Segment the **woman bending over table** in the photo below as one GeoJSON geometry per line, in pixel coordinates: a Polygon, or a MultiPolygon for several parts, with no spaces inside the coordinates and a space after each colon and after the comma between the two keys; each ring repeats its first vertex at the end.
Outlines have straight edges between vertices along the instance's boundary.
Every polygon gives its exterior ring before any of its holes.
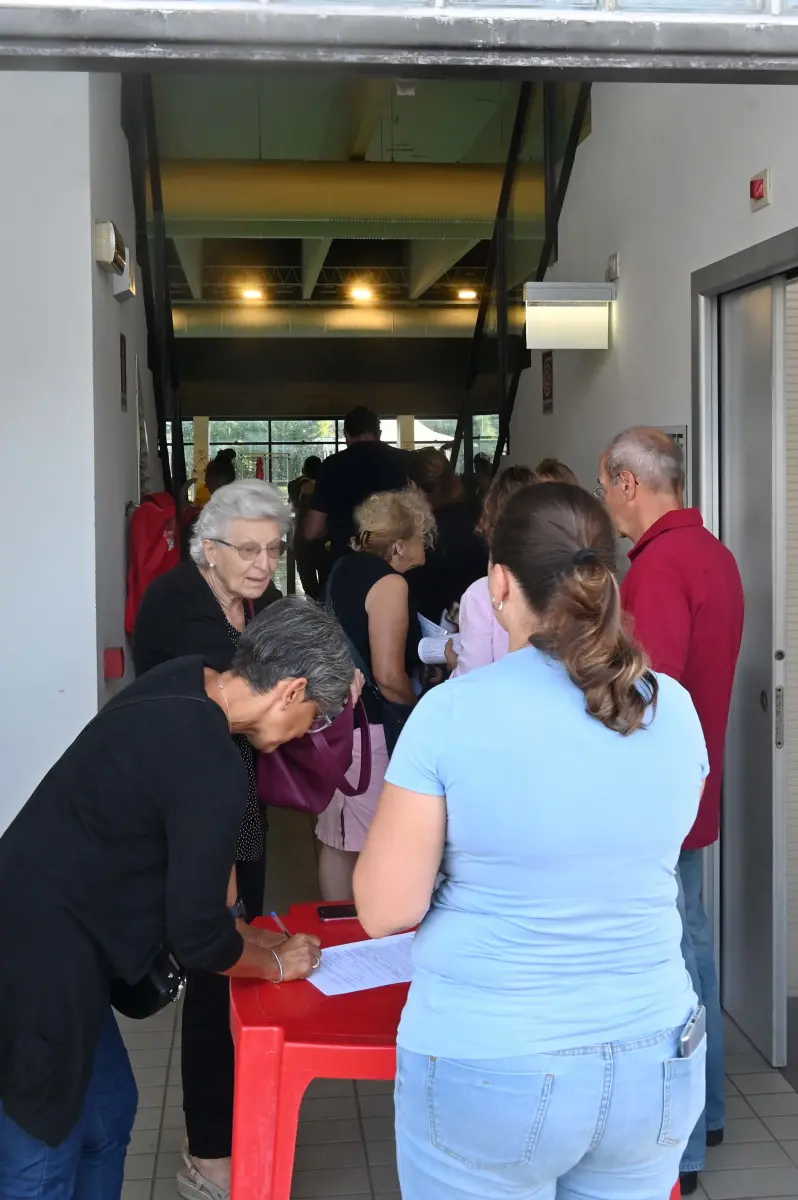
{"type": "Polygon", "coordinates": [[[112,979],[136,985],[167,948],[184,968],[279,982],[308,976],[321,959],[317,938],[298,936],[288,939],[251,929],[228,909],[228,884],[248,794],[246,767],[230,734],[246,736],[258,749],[269,752],[337,716],[351,693],[354,671],[346,639],[336,620],[315,604],[297,597],[279,601],[254,620],[242,635],[230,669],[217,673],[197,657],[174,659],[149,672],[109,703],[62,756],[0,839],[0,1198],[9,1200],[119,1200],[137,1097],[132,1071],[109,1003],[112,979]]]}
{"type": "Polygon", "coordinates": [[[609,519],[599,501],[575,486],[550,482],[525,488],[509,499],[491,535],[491,603],[510,639],[510,653],[500,661],[430,692],[414,710],[391,760],[380,805],[355,873],[355,895],[364,928],[378,936],[411,927],[423,918],[414,946],[414,978],[400,1027],[396,1099],[399,1170],[403,1200],[449,1200],[539,1197],[562,1200],[666,1200],[678,1176],[681,1152],[703,1107],[705,1045],[697,1003],[682,957],[675,870],[682,841],[693,824],[708,765],[700,723],[687,693],[669,677],[655,676],[624,626],[614,569],[615,545],[609,519]],[[683,1032],[689,1055],[679,1055],[683,1032]]]}

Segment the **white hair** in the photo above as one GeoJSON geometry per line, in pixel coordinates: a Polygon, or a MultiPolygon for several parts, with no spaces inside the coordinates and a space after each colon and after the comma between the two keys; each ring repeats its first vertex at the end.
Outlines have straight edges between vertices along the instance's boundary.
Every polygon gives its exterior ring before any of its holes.
{"type": "Polygon", "coordinates": [[[679,493],[684,489],[685,473],[683,452],[677,442],[662,430],[644,427],[633,427],[616,436],[610,444],[605,455],[605,467],[610,480],[615,481],[623,471],[630,471],[638,481],[653,491],[679,493]]]}
{"type": "Polygon", "coordinates": [[[271,520],[279,526],[281,534],[285,536],[291,525],[291,512],[277,488],[271,484],[256,478],[232,482],[218,489],[203,508],[193,527],[190,542],[190,556],[198,567],[206,566],[207,562],[203,546],[203,540],[226,540],[230,523],[236,519],[271,520]]]}

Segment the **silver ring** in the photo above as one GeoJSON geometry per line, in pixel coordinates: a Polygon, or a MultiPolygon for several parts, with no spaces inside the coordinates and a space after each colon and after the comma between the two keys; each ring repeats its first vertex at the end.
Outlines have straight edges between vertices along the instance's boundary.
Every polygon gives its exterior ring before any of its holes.
{"type": "Polygon", "coordinates": [[[321,958],[322,957],[318,956],[314,958],[313,965],[313,969],[317,969],[321,963],[321,958]]]}

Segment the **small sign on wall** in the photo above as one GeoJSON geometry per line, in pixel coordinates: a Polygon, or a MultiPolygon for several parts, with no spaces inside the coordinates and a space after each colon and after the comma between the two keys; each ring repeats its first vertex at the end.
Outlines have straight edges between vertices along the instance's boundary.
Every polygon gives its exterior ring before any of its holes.
{"type": "Polygon", "coordinates": [[[554,387],[553,364],[553,353],[551,350],[542,352],[541,360],[542,370],[542,408],[544,414],[552,414],[554,410],[554,387]]]}

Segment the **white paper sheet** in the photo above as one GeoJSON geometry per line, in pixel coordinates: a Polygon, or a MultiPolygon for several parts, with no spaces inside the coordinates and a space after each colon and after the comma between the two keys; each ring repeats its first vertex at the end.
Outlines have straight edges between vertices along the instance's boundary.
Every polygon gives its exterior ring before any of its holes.
{"type": "Polygon", "coordinates": [[[411,953],[414,934],[408,933],[332,947],[324,950],[321,966],[310,976],[309,981],[326,996],[336,996],[410,981],[412,977],[412,964],[411,953]]]}

